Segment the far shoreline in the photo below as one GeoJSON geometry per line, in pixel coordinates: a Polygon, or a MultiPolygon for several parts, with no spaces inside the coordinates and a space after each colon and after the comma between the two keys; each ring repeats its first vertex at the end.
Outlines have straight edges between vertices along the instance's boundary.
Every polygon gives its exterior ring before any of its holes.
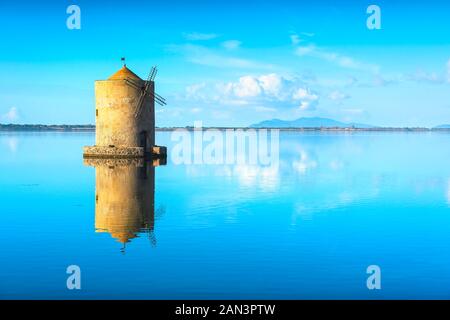
{"type": "MultiPolygon", "coordinates": [[[[230,130],[239,129],[243,130],[250,129],[276,129],[281,131],[296,132],[450,132],[450,128],[437,128],[415,127],[376,127],[368,128],[346,127],[202,127],[203,130],[213,129],[220,130],[230,130]]],[[[95,125],[53,125],[31,124],[0,124],[0,131],[3,132],[95,132],[95,125]]],[[[197,129],[191,126],[184,127],[156,127],[154,131],[162,132],[173,131],[182,129],[190,131],[196,130],[197,129]]]]}

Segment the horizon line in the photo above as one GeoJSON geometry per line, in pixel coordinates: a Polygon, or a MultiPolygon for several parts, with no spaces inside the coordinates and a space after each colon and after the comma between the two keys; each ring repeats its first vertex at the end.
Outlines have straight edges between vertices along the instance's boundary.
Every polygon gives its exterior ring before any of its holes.
{"type": "MultiPolygon", "coordinates": [[[[446,124],[442,124],[434,127],[416,126],[408,126],[404,127],[398,126],[373,126],[369,127],[345,126],[320,126],[278,127],[274,126],[256,127],[252,125],[248,126],[204,126],[200,128],[213,129],[268,129],[291,130],[339,130],[370,131],[401,130],[450,130],[450,125],[448,128],[446,124]]],[[[28,126],[30,129],[22,131],[32,131],[33,128],[41,131],[45,131],[45,129],[51,129],[48,131],[83,131],[81,130],[71,130],[79,128],[88,131],[92,131],[96,128],[96,124],[11,124],[13,123],[5,124],[0,123],[0,131],[20,131],[28,126]],[[12,128],[14,130],[2,130],[2,129],[12,128]]],[[[193,129],[197,128],[191,125],[187,125],[185,126],[163,126],[161,127],[155,126],[155,130],[189,129],[193,129]]]]}

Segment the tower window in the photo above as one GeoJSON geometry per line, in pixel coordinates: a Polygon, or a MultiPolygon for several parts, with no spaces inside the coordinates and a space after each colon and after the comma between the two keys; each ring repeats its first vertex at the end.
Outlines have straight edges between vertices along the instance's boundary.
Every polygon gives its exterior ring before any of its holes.
{"type": "Polygon", "coordinates": [[[98,109],[96,109],[96,116],[98,116],[98,109]]]}

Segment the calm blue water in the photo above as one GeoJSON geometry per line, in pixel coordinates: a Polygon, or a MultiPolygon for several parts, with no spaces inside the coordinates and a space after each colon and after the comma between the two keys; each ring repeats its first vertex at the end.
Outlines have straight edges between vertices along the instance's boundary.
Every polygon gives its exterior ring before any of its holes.
{"type": "MultiPolygon", "coordinates": [[[[114,193],[103,192],[101,188],[124,185],[139,174],[151,185],[153,176],[152,168],[125,170],[127,178],[113,168],[83,165],[82,146],[94,144],[94,133],[0,133],[0,246],[0,298],[58,299],[63,298],[101,299],[116,298],[192,298],[344,298],[450,298],[450,135],[442,133],[358,133],[352,134],[280,133],[280,163],[277,171],[258,166],[192,165],[174,165],[169,157],[167,165],[154,168],[154,200],[151,187],[140,192],[142,180],[114,193]],[[133,225],[144,210],[147,228],[133,238],[133,227],[128,232],[129,241],[125,246],[119,241],[122,225],[106,221],[118,230],[98,232],[102,212],[133,225]],[[82,275],[82,290],[67,290],[66,285],[66,267],[73,264],[80,266],[82,275]],[[382,290],[368,290],[366,268],[373,264],[379,265],[382,271],[382,290]],[[131,199],[131,217],[120,211],[128,204],[119,198],[131,199]]],[[[157,133],[157,143],[173,148],[169,133],[157,133]]]]}

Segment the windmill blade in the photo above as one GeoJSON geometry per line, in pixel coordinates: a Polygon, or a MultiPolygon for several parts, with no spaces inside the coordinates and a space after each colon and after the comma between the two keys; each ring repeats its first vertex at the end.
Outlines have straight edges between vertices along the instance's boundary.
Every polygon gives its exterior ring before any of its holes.
{"type": "Polygon", "coordinates": [[[152,70],[153,72],[150,77],[150,81],[154,81],[155,78],[157,73],[157,68],[155,65],[152,70]]]}
{"type": "Polygon", "coordinates": [[[127,81],[131,82],[137,86],[141,87],[142,89],[142,84],[140,83],[136,80],[129,77],[127,77],[126,80],[127,81]]]}
{"type": "Polygon", "coordinates": [[[151,69],[151,70],[148,76],[147,81],[153,81],[156,75],[157,69],[156,65],[155,67],[154,65],[151,69]]]}
{"type": "Polygon", "coordinates": [[[142,107],[144,103],[146,94],[145,91],[145,89],[143,89],[140,96],[136,106],[135,115],[135,117],[138,117],[141,112],[142,107]]]}
{"type": "Polygon", "coordinates": [[[140,96],[136,107],[135,113],[135,117],[138,117],[140,115],[142,107],[144,103],[146,94],[145,93],[144,91],[143,91],[140,96]]]}
{"type": "Polygon", "coordinates": [[[141,90],[142,88],[142,86],[137,83],[133,80],[129,78],[126,78],[125,81],[127,84],[135,88],[136,89],[141,90]]]}
{"type": "Polygon", "coordinates": [[[165,98],[164,98],[155,92],[154,93],[155,97],[165,102],[165,98]]]}
{"type": "Polygon", "coordinates": [[[164,98],[156,96],[154,93],[149,93],[150,96],[151,94],[151,96],[159,105],[164,106],[167,104],[164,98]]]}
{"type": "Polygon", "coordinates": [[[141,94],[140,95],[137,103],[135,109],[135,116],[137,117],[140,112],[140,110],[142,107],[143,102],[145,99],[145,87],[138,83],[134,80],[129,78],[126,78],[125,81],[127,84],[138,90],[141,90],[141,94]]]}
{"type": "Polygon", "coordinates": [[[155,101],[161,106],[163,107],[168,104],[163,100],[155,99],[155,101]]]}
{"type": "Polygon", "coordinates": [[[165,105],[166,103],[165,98],[164,98],[155,92],[149,92],[150,96],[151,94],[152,96],[155,100],[156,101],[160,103],[160,104],[164,104],[165,105]]]}
{"type": "Polygon", "coordinates": [[[155,93],[154,98],[155,98],[155,102],[156,101],[162,106],[166,105],[167,104],[165,99],[164,98],[160,96],[155,93]]]}
{"type": "Polygon", "coordinates": [[[138,117],[140,114],[142,110],[144,104],[145,98],[147,95],[149,91],[149,88],[152,82],[148,81],[146,82],[138,102],[135,113],[135,117],[138,117]]]}
{"type": "Polygon", "coordinates": [[[149,90],[153,83],[157,73],[157,67],[153,66],[151,69],[144,86],[140,86],[137,82],[132,79],[128,78],[126,79],[129,84],[136,88],[140,88],[142,90],[136,106],[135,113],[135,117],[137,117],[141,114],[144,104],[146,97],[149,96],[154,99],[155,102],[162,106],[166,106],[166,102],[164,98],[153,91],[149,90]]]}

